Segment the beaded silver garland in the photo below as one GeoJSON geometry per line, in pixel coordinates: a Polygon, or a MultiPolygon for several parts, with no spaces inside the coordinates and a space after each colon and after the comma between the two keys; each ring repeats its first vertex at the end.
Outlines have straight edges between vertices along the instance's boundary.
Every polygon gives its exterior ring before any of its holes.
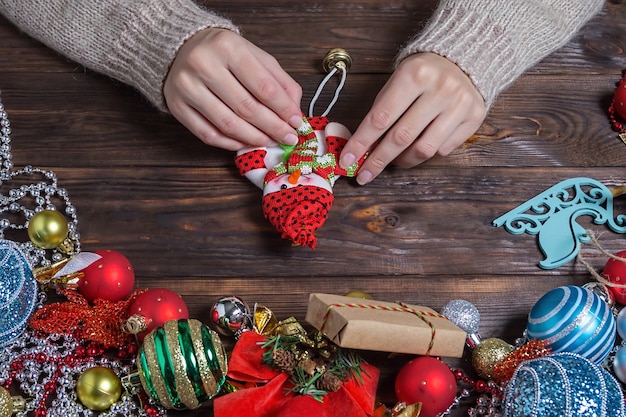
{"type": "MultiPolygon", "coordinates": [[[[11,126],[4,105],[0,101],[0,239],[9,239],[5,233],[25,234],[24,242],[13,241],[22,251],[30,267],[44,267],[80,252],[77,213],[69,198],[67,191],[59,186],[55,172],[27,165],[20,169],[14,169],[11,151],[11,126]],[[68,235],[62,249],[58,248],[46,250],[35,246],[26,236],[29,222],[35,214],[44,210],[55,210],[65,214],[68,219],[68,235]]],[[[98,354],[81,360],[65,360],[69,356],[73,356],[82,345],[80,341],[68,335],[51,334],[45,337],[27,329],[3,345],[0,351],[0,387],[12,387],[27,397],[25,410],[16,412],[17,417],[37,416],[42,409],[48,417],[93,417],[95,413],[78,402],[76,384],[79,376],[87,370],[96,366],[106,366],[121,376],[132,374],[136,368],[135,359],[122,360],[98,354]],[[19,357],[19,366],[15,365],[19,357]]],[[[137,401],[137,392],[124,392],[119,400],[106,411],[96,414],[101,417],[139,416],[144,417],[167,416],[166,410],[149,398],[143,399],[148,402],[143,404],[137,401]]],[[[42,307],[46,300],[46,293],[39,290],[34,309],[42,307]]]]}
{"type": "MultiPolygon", "coordinates": [[[[78,417],[93,417],[95,412],[85,407],[78,401],[76,391],[76,381],[83,372],[96,366],[104,366],[110,368],[118,375],[130,375],[135,367],[135,360],[127,360],[125,364],[120,360],[108,358],[104,356],[90,357],[81,361],[67,362],[63,359],[74,353],[82,345],[79,341],[68,335],[61,336],[53,334],[42,338],[37,336],[30,330],[26,330],[22,335],[3,348],[0,353],[0,386],[4,386],[11,380],[19,384],[19,390],[28,397],[25,410],[17,413],[17,417],[31,416],[40,404],[46,403],[46,383],[55,383],[56,389],[47,409],[47,415],[51,417],[73,416],[78,417]],[[24,358],[18,371],[11,370],[9,365],[20,357],[24,358]],[[45,361],[37,360],[43,357],[45,361]]],[[[121,399],[108,410],[97,414],[101,417],[144,416],[148,415],[134,397],[128,393],[123,393],[121,399]]],[[[165,409],[158,409],[158,415],[166,416],[165,409]]],[[[150,404],[157,410],[157,404],[150,404]]]]}
{"type": "MultiPolygon", "coordinates": [[[[68,244],[72,246],[73,253],[78,253],[80,249],[79,234],[77,228],[78,222],[75,208],[70,200],[66,189],[59,187],[55,172],[27,165],[20,169],[15,169],[12,161],[11,144],[11,126],[4,105],[0,102],[0,238],[5,238],[5,234],[9,231],[25,231],[33,215],[44,210],[56,210],[63,213],[69,218],[68,225],[68,244]],[[14,189],[10,186],[11,182],[16,183],[23,178],[19,177],[27,177],[27,182],[14,189]]],[[[58,249],[47,250],[36,247],[26,238],[23,242],[17,242],[32,267],[41,266],[47,266],[64,258],[65,254],[58,249]]]]}

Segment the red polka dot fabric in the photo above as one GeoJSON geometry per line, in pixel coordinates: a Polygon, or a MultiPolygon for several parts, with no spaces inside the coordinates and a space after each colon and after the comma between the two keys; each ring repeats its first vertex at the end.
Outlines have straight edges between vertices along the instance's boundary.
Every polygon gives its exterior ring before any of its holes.
{"type": "Polygon", "coordinates": [[[314,130],[322,130],[328,125],[329,121],[326,117],[321,116],[318,116],[309,118],[308,117],[309,123],[313,129],[314,130]]]}
{"type": "Polygon", "coordinates": [[[344,137],[326,135],[325,130],[330,122],[325,116],[307,118],[310,127],[304,124],[297,130],[299,143],[292,147],[283,147],[282,161],[273,166],[265,166],[265,160],[267,153],[265,148],[243,151],[236,157],[235,162],[240,174],[252,178],[258,178],[256,171],[250,175],[253,170],[264,170],[263,187],[277,179],[285,176],[284,188],[265,194],[262,201],[262,207],[264,215],[283,238],[291,240],[294,244],[315,248],[317,244],[316,231],[325,223],[334,198],[333,193],[325,187],[301,184],[294,186],[287,183],[287,176],[297,172],[303,176],[316,175],[327,181],[331,188],[337,176],[354,176],[364,159],[364,156],[352,167],[344,169],[338,165],[337,159],[347,141],[344,137]],[[321,147],[316,132],[325,139],[327,150],[321,147]]]}
{"type": "Polygon", "coordinates": [[[240,175],[244,176],[248,172],[254,169],[265,168],[264,158],[268,152],[264,149],[255,149],[236,156],[235,159],[235,164],[239,171],[240,175]]]}
{"type": "Polygon", "coordinates": [[[263,211],[265,216],[281,235],[282,237],[302,246],[308,246],[315,250],[317,243],[315,232],[323,225],[326,220],[334,198],[331,192],[318,187],[301,185],[271,193],[263,197],[263,211]]]}

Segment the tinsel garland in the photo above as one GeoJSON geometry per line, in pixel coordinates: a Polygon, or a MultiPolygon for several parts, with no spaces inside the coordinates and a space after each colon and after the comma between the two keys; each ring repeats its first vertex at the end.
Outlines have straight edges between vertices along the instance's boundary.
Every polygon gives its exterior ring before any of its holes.
{"type": "MultiPolygon", "coordinates": [[[[118,375],[128,375],[136,368],[134,358],[118,358],[108,353],[98,344],[79,340],[70,335],[61,336],[56,334],[47,335],[28,329],[22,335],[4,347],[0,352],[0,385],[12,391],[18,391],[27,398],[25,411],[17,413],[17,417],[24,417],[32,415],[36,417],[55,416],[93,417],[94,412],[81,404],[76,395],[76,384],[80,375],[88,369],[98,366],[104,366],[111,369],[118,375]]],[[[130,416],[153,417],[163,417],[167,415],[166,411],[144,395],[136,396],[124,392],[119,401],[112,405],[110,409],[99,414],[102,417],[125,417],[130,416]]]]}

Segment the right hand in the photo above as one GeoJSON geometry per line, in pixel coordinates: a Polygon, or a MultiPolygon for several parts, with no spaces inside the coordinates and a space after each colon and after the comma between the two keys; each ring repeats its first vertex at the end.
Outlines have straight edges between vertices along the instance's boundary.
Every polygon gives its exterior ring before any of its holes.
{"type": "Polygon", "coordinates": [[[271,145],[277,142],[292,145],[296,144],[297,138],[294,129],[302,124],[300,102],[303,89],[280,66],[276,59],[234,32],[224,29],[210,28],[199,32],[186,41],[177,53],[164,83],[163,93],[169,110],[180,122],[205,143],[217,147],[230,150],[271,145]]]}

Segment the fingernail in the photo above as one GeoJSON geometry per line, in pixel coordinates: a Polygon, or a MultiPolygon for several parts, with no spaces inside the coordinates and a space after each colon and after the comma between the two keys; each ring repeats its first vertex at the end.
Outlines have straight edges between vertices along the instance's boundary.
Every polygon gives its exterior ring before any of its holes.
{"type": "Polygon", "coordinates": [[[350,153],[345,153],[347,154],[342,155],[340,161],[340,166],[345,169],[350,167],[356,162],[356,158],[354,154],[350,153]]]}
{"type": "Polygon", "coordinates": [[[358,175],[357,176],[357,183],[361,185],[364,185],[368,183],[372,180],[372,176],[371,172],[367,171],[360,171],[358,175]]]}
{"type": "Polygon", "coordinates": [[[303,123],[302,116],[300,115],[295,115],[297,116],[292,116],[289,120],[289,124],[294,128],[299,128],[303,123]]]}
{"type": "Polygon", "coordinates": [[[292,133],[290,133],[286,135],[283,141],[284,144],[289,145],[296,145],[298,141],[298,137],[294,134],[292,133]]]}

